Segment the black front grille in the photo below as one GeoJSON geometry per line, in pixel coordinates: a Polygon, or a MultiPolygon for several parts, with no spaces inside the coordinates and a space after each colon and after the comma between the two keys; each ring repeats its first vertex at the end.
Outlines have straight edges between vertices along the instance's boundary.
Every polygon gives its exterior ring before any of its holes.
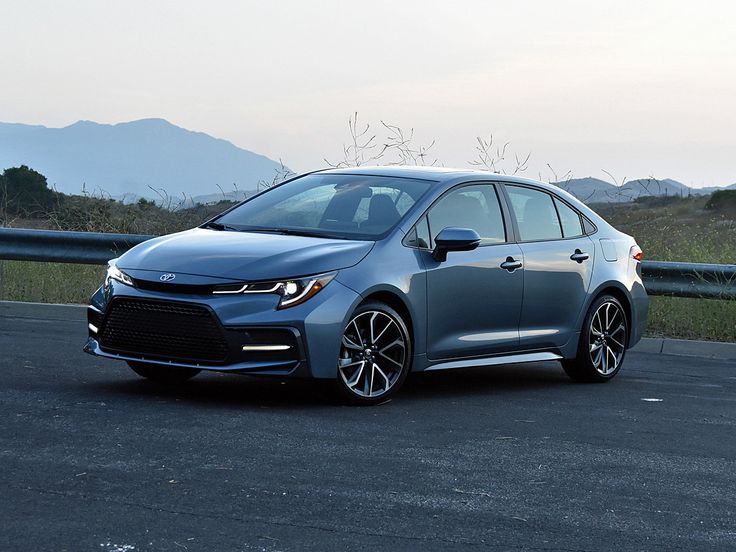
{"type": "Polygon", "coordinates": [[[222,329],[212,312],[207,308],[199,305],[125,298],[113,300],[104,322],[100,338],[102,349],[160,359],[181,360],[192,362],[224,362],[228,354],[228,346],[222,329]]]}

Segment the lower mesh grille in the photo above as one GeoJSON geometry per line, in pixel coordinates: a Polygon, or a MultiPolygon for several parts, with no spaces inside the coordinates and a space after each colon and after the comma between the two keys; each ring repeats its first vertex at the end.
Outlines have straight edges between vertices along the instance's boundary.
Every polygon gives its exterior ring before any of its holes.
{"type": "Polygon", "coordinates": [[[184,360],[192,362],[221,362],[227,360],[228,346],[221,328],[211,311],[202,306],[188,304],[132,299],[116,299],[111,303],[100,337],[102,348],[112,350],[119,353],[126,353],[172,360],[184,360]]]}

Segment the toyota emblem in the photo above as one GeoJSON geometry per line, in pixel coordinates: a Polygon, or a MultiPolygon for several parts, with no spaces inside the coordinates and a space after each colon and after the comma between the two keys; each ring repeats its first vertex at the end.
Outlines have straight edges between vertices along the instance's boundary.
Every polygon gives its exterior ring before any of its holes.
{"type": "Polygon", "coordinates": [[[175,279],[176,275],[172,273],[167,273],[160,276],[160,280],[163,282],[167,282],[171,281],[175,279]]]}

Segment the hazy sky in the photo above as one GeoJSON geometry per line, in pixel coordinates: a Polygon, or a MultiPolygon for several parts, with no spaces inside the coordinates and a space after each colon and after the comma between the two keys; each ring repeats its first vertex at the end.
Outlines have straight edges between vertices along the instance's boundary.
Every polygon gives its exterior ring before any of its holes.
{"type": "Polygon", "coordinates": [[[475,136],[493,133],[499,141],[511,141],[511,150],[531,155],[529,177],[549,177],[548,162],[560,174],[570,169],[575,177],[592,175],[604,178],[603,168],[618,177],[673,177],[693,186],[736,183],[736,3],[729,1],[530,0],[526,1],[269,1],[78,1],[0,0],[0,121],[63,126],[83,118],[108,123],[160,116],[178,125],[227,139],[239,146],[279,159],[299,172],[324,166],[323,158],[339,159],[348,136],[347,119],[354,110],[377,127],[380,120],[415,129],[419,142],[437,141],[432,152],[446,166],[466,166],[474,156],[475,136]]]}

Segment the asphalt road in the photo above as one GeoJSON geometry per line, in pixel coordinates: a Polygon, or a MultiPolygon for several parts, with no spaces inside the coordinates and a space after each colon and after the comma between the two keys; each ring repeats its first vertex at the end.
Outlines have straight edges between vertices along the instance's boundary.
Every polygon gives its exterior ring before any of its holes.
{"type": "Polygon", "coordinates": [[[330,405],[320,387],[308,382],[285,382],[215,374],[201,375],[180,389],[166,389],[139,379],[120,362],[97,360],[82,353],[84,323],[0,318],[0,551],[67,551],[426,550],[736,550],[736,362],[688,359],[664,355],[630,354],[623,372],[610,385],[571,384],[555,362],[429,374],[411,377],[397,399],[376,408],[353,408],[330,405]]]}

